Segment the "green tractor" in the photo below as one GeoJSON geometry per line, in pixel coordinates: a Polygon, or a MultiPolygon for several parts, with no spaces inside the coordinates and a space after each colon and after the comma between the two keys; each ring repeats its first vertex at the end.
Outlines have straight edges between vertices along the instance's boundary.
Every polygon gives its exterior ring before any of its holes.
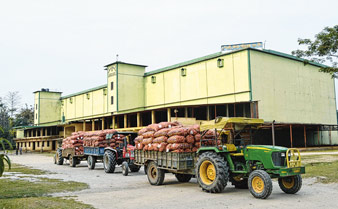
{"type": "Polygon", "coordinates": [[[278,178],[279,187],[286,193],[290,194],[294,194],[298,192],[302,185],[302,181],[301,174],[305,174],[305,167],[301,166],[301,157],[298,149],[290,149],[278,146],[262,145],[251,145],[253,133],[265,122],[261,119],[239,118],[227,118],[221,117],[211,121],[206,122],[201,125],[202,138],[210,130],[214,130],[215,136],[212,140],[216,140],[211,147],[201,139],[201,147],[198,151],[199,157],[196,166],[195,174],[199,184],[205,192],[218,193],[223,191],[229,181],[237,188],[248,188],[254,197],[263,199],[268,198],[272,191],[272,178],[278,178]]]}

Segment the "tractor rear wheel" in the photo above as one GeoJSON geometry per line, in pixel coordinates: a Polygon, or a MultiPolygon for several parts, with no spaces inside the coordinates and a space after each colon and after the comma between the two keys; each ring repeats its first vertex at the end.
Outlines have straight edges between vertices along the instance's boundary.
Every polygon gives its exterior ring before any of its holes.
{"type": "Polygon", "coordinates": [[[233,186],[234,184],[235,188],[242,189],[248,189],[248,180],[247,178],[243,178],[240,176],[231,176],[230,179],[229,179],[233,186]]]}
{"type": "Polygon", "coordinates": [[[116,157],[115,153],[114,153],[110,150],[106,150],[108,151],[105,151],[103,159],[104,169],[106,173],[114,173],[116,164],[116,157]]]}
{"type": "Polygon", "coordinates": [[[281,178],[278,179],[279,186],[283,192],[284,192],[288,194],[294,194],[298,192],[301,188],[302,184],[302,179],[300,175],[297,175],[293,176],[281,178]]]}
{"type": "Polygon", "coordinates": [[[214,193],[219,193],[223,191],[227,184],[229,177],[229,169],[227,165],[227,162],[220,156],[213,152],[206,152],[202,154],[201,154],[197,162],[196,169],[196,177],[199,184],[202,188],[204,191],[214,193]]]}
{"type": "Polygon", "coordinates": [[[151,161],[147,166],[147,174],[148,180],[151,185],[162,185],[164,181],[165,175],[165,171],[157,167],[157,164],[155,162],[151,161]]]}
{"type": "Polygon", "coordinates": [[[90,155],[91,156],[88,156],[87,160],[88,168],[91,170],[95,169],[96,159],[95,157],[90,155]]]}
{"type": "Polygon", "coordinates": [[[125,176],[127,176],[129,172],[129,167],[127,162],[125,160],[122,164],[122,174],[125,176]]]}
{"type": "Polygon", "coordinates": [[[179,182],[185,183],[183,182],[189,182],[191,180],[192,176],[193,175],[187,174],[175,174],[175,176],[179,182]]]}
{"type": "Polygon", "coordinates": [[[77,160],[77,158],[72,156],[71,154],[69,157],[70,168],[71,167],[76,167],[77,163],[78,158],[77,160]]]}
{"type": "Polygon", "coordinates": [[[250,192],[255,198],[264,199],[265,199],[271,195],[272,189],[272,182],[271,178],[267,172],[262,170],[256,170],[252,172],[251,172],[249,176],[248,183],[249,188],[250,192]]]}
{"type": "Polygon", "coordinates": [[[64,159],[62,156],[62,150],[60,149],[58,149],[56,153],[56,159],[57,165],[63,165],[64,159]]]}

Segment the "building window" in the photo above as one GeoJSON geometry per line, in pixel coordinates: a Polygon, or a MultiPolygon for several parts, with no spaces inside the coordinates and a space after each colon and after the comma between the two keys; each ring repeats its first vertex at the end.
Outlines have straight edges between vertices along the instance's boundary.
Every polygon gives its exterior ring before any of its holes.
{"type": "Polygon", "coordinates": [[[111,104],[114,104],[114,98],[115,97],[111,96],[111,104]]]}
{"type": "Polygon", "coordinates": [[[224,59],[218,59],[217,61],[217,65],[220,69],[221,68],[224,66],[224,59]]]}
{"type": "Polygon", "coordinates": [[[51,146],[50,145],[50,142],[48,140],[47,142],[47,147],[51,146]]]}
{"type": "Polygon", "coordinates": [[[74,103],[73,102],[73,98],[72,97],[70,98],[69,99],[70,104],[74,103]]]}
{"type": "Polygon", "coordinates": [[[36,103],[36,111],[38,109],[38,105],[36,103]]]}
{"type": "Polygon", "coordinates": [[[152,76],[151,78],[151,82],[154,83],[156,83],[156,76],[152,76]]]}
{"type": "Polygon", "coordinates": [[[87,92],[86,96],[89,101],[90,98],[90,94],[88,93],[87,92]]]}
{"type": "Polygon", "coordinates": [[[182,68],[181,71],[181,76],[186,76],[186,68],[182,68]]]}
{"type": "Polygon", "coordinates": [[[36,116],[36,120],[37,118],[37,113],[35,114],[36,116]]]}
{"type": "Polygon", "coordinates": [[[39,147],[40,143],[38,141],[37,143],[37,147],[39,147]]]}
{"type": "Polygon", "coordinates": [[[61,104],[63,107],[64,105],[64,101],[62,99],[61,104]]]}
{"type": "Polygon", "coordinates": [[[114,88],[114,82],[111,82],[111,90],[115,89],[114,88]]]}
{"type": "Polygon", "coordinates": [[[42,147],[44,147],[44,140],[42,143],[42,147]]]}

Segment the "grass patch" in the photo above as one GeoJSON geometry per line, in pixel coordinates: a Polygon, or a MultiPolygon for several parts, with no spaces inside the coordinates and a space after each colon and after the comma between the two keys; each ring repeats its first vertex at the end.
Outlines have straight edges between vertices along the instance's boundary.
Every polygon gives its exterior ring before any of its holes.
{"type": "Polygon", "coordinates": [[[36,175],[40,175],[51,174],[51,172],[46,171],[38,169],[34,169],[29,167],[17,164],[12,164],[12,166],[10,170],[5,169],[7,170],[5,171],[12,172],[17,172],[25,174],[36,175]]]}
{"type": "Polygon", "coordinates": [[[303,177],[308,178],[314,177],[317,178],[317,182],[326,183],[338,183],[338,161],[334,161],[332,162],[319,162],[309,163],[305,164],[306,171],[303,177]]]}
{"type": "Polygon", "coordinates": [[[19,198],[5,199],[1,199],[0,204],[0,208],[12,209],[23,208],[46,209],[44,208],[56,209],[65,208],[90,209],[94,208],[92,206],[82,203],[76,201],[72,199],[67,199],[56,197],[32,197],[28,198],[19,198]]]}

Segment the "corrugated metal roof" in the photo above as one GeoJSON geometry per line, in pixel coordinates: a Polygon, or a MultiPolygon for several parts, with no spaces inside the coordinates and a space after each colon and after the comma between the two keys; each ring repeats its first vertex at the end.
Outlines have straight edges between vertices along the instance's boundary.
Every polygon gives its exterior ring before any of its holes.
{"type": "Polygon", "coordinates": [[[102,89],[107,87],[107,84],[103,85],[89,89],[78,92],[64,96],[61,97],[61,99],[65,99],[68,98],[82,94],[97,90],[102,89]]]}

